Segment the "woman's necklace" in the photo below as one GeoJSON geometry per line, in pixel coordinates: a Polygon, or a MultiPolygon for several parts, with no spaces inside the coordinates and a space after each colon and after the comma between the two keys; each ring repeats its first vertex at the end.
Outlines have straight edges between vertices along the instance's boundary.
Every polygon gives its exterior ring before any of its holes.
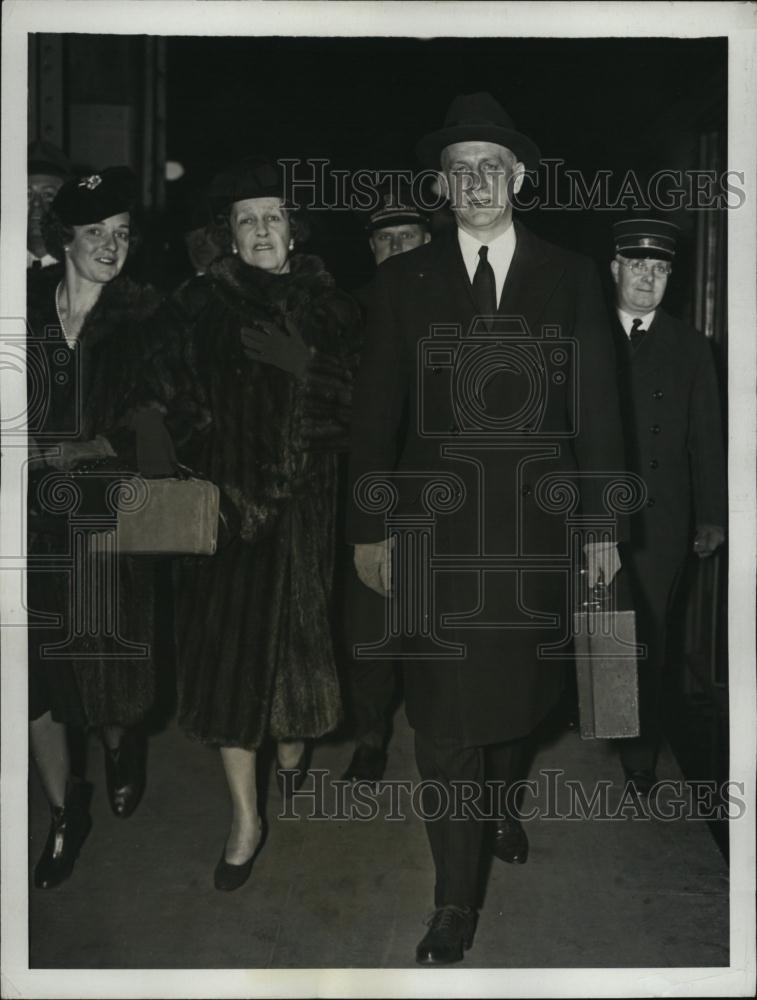
{"type": "Polygon", "coordinates": [[[63,283],[60,281],[56,288],[55,295],[55,305],[57,317],[65,339],[69,347],[73,348],[76,344],[76,338],[69,337],[64,324],[60,308],[60,297],[63,283]]]}

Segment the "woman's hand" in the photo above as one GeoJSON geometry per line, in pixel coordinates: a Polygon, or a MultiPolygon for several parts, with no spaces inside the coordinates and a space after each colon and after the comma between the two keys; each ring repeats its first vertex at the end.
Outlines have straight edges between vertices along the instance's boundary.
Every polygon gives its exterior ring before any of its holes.
{"type": "Polygon", "coordinates": [[[250,359],[271,365],[289,373],[300,379],[304,378],[311,356],[311,352],[294,324],[287,324],[287,330],[269,321],[257,320],[252,327],[243,327],[241,333],[243,349],[250,359]]]}
{"type": "Polygon", "coordinates": [[[110,457],[114,457],[115,453],[108,441],[101,435],[92,440],[83,442],[74,441],[70,442],[63,442],[55,446],[54,453],[47,456],[47,463],[52,467],[61,471],[70,470],[84,463],[98,461],[110,457]]]}

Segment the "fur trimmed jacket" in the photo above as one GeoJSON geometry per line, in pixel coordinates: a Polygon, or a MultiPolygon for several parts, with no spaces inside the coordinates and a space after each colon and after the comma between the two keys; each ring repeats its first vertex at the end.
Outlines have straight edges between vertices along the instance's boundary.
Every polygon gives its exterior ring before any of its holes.
{"type": "MultiPolygon", "coordinates": [[[[321,261],[314,256],[294,255],[287,274],[270,274],[229,255],[214,262],[205,276],[189,280],[174,296],[173,306],[184,327],[184,364],[193,376],[194,392],[190,405],[196,415],[204,411],[208,422],[191,421],[194,429],[185,443],[177,442],[181,462],[217,484],[239,513],[240,540],[207,561],[185,560],[178,593],[177,620],[179,643],[179,722],[190,736],[218,745],[258,746],[267,732],[279,739],[320,736],[339,722],[341,706],[330,628],[330,596],[334,564],[337,457],[349,400],[327,380],[319,382],[318,371],[341,371],[345,385],[359,344],[360,318],[356,303],[335,288],[321,261]],[[258,321],[270,322],[283,331],[297,331],[312,353],[312,363],[303,379],[245,354],[241,332],[258,321]]],[[[169,422],[183,423],[181,400],[169,409],[169,422]]]]}

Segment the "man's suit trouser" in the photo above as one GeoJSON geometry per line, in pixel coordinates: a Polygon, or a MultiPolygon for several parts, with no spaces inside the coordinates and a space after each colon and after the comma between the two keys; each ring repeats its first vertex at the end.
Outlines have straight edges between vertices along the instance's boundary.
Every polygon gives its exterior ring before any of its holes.
{"type": "Polygon", "coordinates": [[[668,618],[681,575],[682,563],[670,562],[659,564],[649,555],[635,553],[628,562],[634,591],[634,601],[637,613],[637,640],[647,645],[647,657],[638,663],[640,736],[619,741],[621,761],[628,770],[654,770],[661,739],[661,695],[665,658],[668,618]]]}
{"type": "Polygon", "coordinates": [[[456,798],[460,793],[451,783],[464,782],[482,787],[484,779],[484,761],[482,747],[463,746],[458,740],[432,738],[415,731],[416,762],[422,782],[435,782],[444,789],[449,799],[449,809],[440,809],[445,793],[430,786],[424,787],[421,801],[424,817],[441,813],[438,819],[427,819],[425,823],[436,870],[435,907],[452,904],[477,908],[480,902],[479,895],[483,823],[468,815],[463,818],[451,818],[456,798]]]}

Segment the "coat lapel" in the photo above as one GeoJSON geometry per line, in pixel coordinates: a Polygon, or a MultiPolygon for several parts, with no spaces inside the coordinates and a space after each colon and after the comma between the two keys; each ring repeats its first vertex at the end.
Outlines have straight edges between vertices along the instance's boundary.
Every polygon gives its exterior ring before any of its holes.
{"type": "MultiPolygon", "coordinates": [[[[509,316],[524,316],[532,334],[538,334],[539,321],[553,290],[563,273],[563,267],[550,257],[547,246],[531,234],[525,227],[516,222],[516,248],[501,295],[498,313],[509,316]]],[[[439,289],[443,289],[444,300],[451,301],[452,310],[456,316],[464,317],[464,323],[468,325],[478,311],[457,239],[456,230],[434,240],[435,251],[435,268],[439,289]]]]}
{"type": "Polygon", "coordinates": [[[635,372],[642,373],[656,370],[678,362],[673,336],[665,312],[658,308],[648,331],[637,348],[632,354],[632,361],[635,372]]]}
{"type": "Polygon", "coordinates": [[[532,335],[539,335],[539,321],[553,290],[563,273],[564,268],[550,257],[548,247],[541,241],[537,239],[520,223],[515,222],[516,248],[502,293],[498,310],[500,314],[524,316],[532,335]]]}

